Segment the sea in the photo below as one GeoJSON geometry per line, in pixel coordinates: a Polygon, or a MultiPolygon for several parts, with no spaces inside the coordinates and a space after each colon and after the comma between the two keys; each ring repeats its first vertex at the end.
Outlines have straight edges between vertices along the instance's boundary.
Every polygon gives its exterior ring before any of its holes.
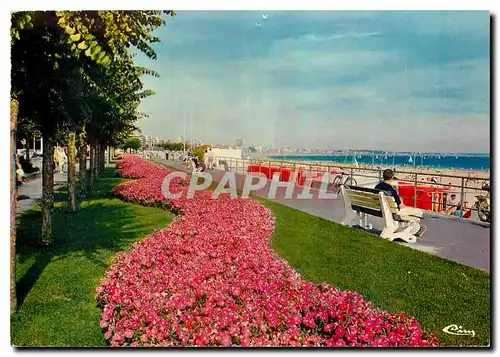
{"type": "Polygon", "coordinates": [[[477,154],[439,155],[435,154],[431,155],[396,155],[380,153],[371,155],[355,155],[351,154],[345,155],[335,155],[331,156],[327,155],[276,155],[270,156],[270,158],[287,161],[313,161],[318,162],[322,161],[343,164],[364,164],[384,167],[393,166],[418,167],[425,167],[439,169],[452,169],[482,171],[489,171],[490,167],[490,154],[477,154]]]}

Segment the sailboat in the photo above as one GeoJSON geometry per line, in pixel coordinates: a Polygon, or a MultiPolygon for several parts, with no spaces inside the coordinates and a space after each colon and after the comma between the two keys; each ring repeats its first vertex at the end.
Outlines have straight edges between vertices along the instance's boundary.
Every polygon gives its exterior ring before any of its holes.
{"type": "Polygon", "coordinates": [[[395,139],[393,142],[393,146],[392,159],[393,157],[392,164],[394,168],[395,165],[395,150],[396,146],[395,143],[395,139]]]}
{"type": "Polygon", "coordinates": [[[410,156],[408,162],[408,163],[412,164],[413,163],[413,159],[411,155],[410,156]]]}

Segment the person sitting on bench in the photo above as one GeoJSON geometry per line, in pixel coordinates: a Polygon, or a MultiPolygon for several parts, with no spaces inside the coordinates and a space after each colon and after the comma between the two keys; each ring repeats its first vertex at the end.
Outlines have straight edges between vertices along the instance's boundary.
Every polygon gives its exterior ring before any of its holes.
{"type": "Polygon", "coordinates": [[[393,197],[398,207],[400,215],[405,216],[412,216],[416,217],[421,218],[423,217],[423,213],[421,209],[412,207],[405,206],[402,202],[397,191],[391,184],[391,183],[394,178],[394,172],[390,169],[386,169],[383,173],[383,180],[375,186],[375,189],[382,191],[387,194],[393,197]]]}

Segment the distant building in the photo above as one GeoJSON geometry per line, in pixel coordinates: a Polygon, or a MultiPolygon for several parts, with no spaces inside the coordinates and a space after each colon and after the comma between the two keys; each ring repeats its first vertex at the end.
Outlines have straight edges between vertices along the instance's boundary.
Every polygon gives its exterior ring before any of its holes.
{"type": "Polygon", "coordinates": [[[211,150],[213,156],[216,157],[221,158],[225,158],[242,159],[242,150],[240,149],[235,149],[219,147],[212,147],[211,150]]]}
{"type": "Polygon", "coordinates": [[[236,147],[240,147],[243,146],[243,142],[242,138],[237,138],[236,141],[236,147]]]}

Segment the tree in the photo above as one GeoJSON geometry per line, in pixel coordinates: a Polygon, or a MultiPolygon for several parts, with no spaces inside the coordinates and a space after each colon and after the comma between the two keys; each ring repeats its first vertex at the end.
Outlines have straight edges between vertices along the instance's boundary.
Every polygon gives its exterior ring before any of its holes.
{"type": "Polygon", "coordinates": [[[136,151],[141,149],[142,145],[142,143],[140,139],[136,138],[129,138],[123,145],[122,147],[125,151],[129,149],[134,150],[136,151]]]}
{"type": "Polygon", "coordinates": [[[16,289],[16,214],[16,189],[15,185],[16,181],[16,123],[18,107],[17,100],[11,100],[10,105],[10,167],[11,180],[10,187],[11,210],[10,215],[10,264],[11,268],[10,285],[10,297],[11,313],[17,310],[16,289]]]}
{"type": "Polygon", "coordinates": [[[167,142],[161,145],[160,146],[167,150],[174,151],[180,151],[184,149],[184,146],[187,150],[189,148],[189,144],[187,142],[185,145],[181,142],[175,142],[167,141],[167,142]]]}
{"type": "Polygon", "coordinates": [[[86,195],[88,190],[88,183],[87,160],[87,141],[85,133],[85,126],[83,126],[80,132],[78,137],[79,157],[79,169],[80,191],[81,194],[86,195]]]}
{"type": "MultiPolygon", "coordinates": [[[[56,135],[70,121],[73,125],[70,131],[75,131],[79,125],[84,124],[79,116],[71,113],[72,103],[82,100],[78,90],[76,95],[73,89],[84,81],[103,101],[108,103],[113,113],[128,114],[140,97],[150,93],[137,92],[132,104],[125,103],[131,100],[130,95],[125,99],[121,99],[123,88],[128,86],[129,94],[133,88],[137,91],[142,91],[141,74],[156,74],[146,69],[134,67],[129,47],[135,47],[153,59],[157,57],[149,44],[159,42],[158,38],[151,35],[152,31],[165,23],[162,14],[174,15],[174,12],[148,11],[49,11],[45,12],[20,12],[12,14],[11,38],[13,43],[12,50],[12,98],[19,98],[21,116],[32,119],[40,131],[45,142],[43,173],[42,222],[42,243],[52,244],[51,222],[53,203],[53,177],[52,158],[56,135]],[[104,74],[100,80],[96,73],[104,74]]],[[[103,152],[102,133],[87,136],[91,142],[91,162],[94,176],[98,157],[95,152],[103,152]]],[[[117,115],[106,115],[107,119],[117,115]]]]}
{"type": "Polygon", "coordinates": [[[30,118],[37,129],[41,132],[45,146],[43,154],[42,175],[43,188],[42,193],[42,229],[41,240],[42,244],[50,244],[52,235],[52,214],[54,194],[53,185],[53,154],[59,125],[63,121],[66,114],[61,95],[69,90],[65,76],[67,67],[71,65],[71,53],[60,41],[62,30],[55,29],[47,25],[41,25],[29,30],[22,31],[20,36],[21,40],[15,41],[12,47],[12,86],[15,98],[19,99],[19,115],[24,118],[30,118]]]}
{"type": "MultiPolygon", "coordinates": [[[[84,139],[92,142],[91,148],[102,151],[106,142],[120,141],[120,129],[127,133],[137,115],[133,115],[142,97],[153,94],[143,89],[140,77],[144,74],[158,75],[152,71],[134,66],[129,48],[134,47],[153,59],[157,57],[150,45],[160,40],[150,33],[166,22],[160,15],[175,15],[174,11],[37,11],[12,13],[11,18],[11,151],[15,144],[15,125],[18,113],[34,131],[38,131],[44,140],[42,175],[42,221],[41,244],[52,244],[52,214],[54,202],[53,171],[54,144],[64,136],[74,154],[73,138],[78,132],[80,141],[84,139]],[[108,125],[102,125],[106,130],[97,130],[91,135],[85,135],[86,130],[93,121],[102,122],[95,112],[104,112],[106,120],[111,120],[119,129],[114,129],[108,125]],[[105,110],[96,110],[98,105],[105,105],[105,110]]],[[[15,265],[11,272],[11,299],[15,310],[15,265]]],[[[15,264],[15,227],[11,234],[11,263],[15,264]]],[[[69,192],[74,191],[74,180],[69,179],[69,192]]],[[[15,215],[15,199],[10,213],[15,215]]],[[[74,178],[74,170],[70,169],[70,176],[74,178]]],[[[12,176],[11,191],[15,182],[12,176]]],[[[80,142],[78,146],[83,147],[84,143],[80,142]]],[[[76,201],[70,197],[70,203],[76,201]]]]}
{"type": "Polygon", "coordinates": [[[70,212],[74,212],[77,208],[76,197],[76,172],[75,159],[76,139],[76,135],[74,131],[69,133],[68,138],[67,144],[68,152],[68,208],[70,212]]]}
{"type": "Polygon", "coordinates": [[[206,150],[212,146],[208,144],[204,145],[201,145],[193,148],[193,154],[198,158],[199,162],[203,162],[204,161],[204,157],[205,151],[206,150]]]}

